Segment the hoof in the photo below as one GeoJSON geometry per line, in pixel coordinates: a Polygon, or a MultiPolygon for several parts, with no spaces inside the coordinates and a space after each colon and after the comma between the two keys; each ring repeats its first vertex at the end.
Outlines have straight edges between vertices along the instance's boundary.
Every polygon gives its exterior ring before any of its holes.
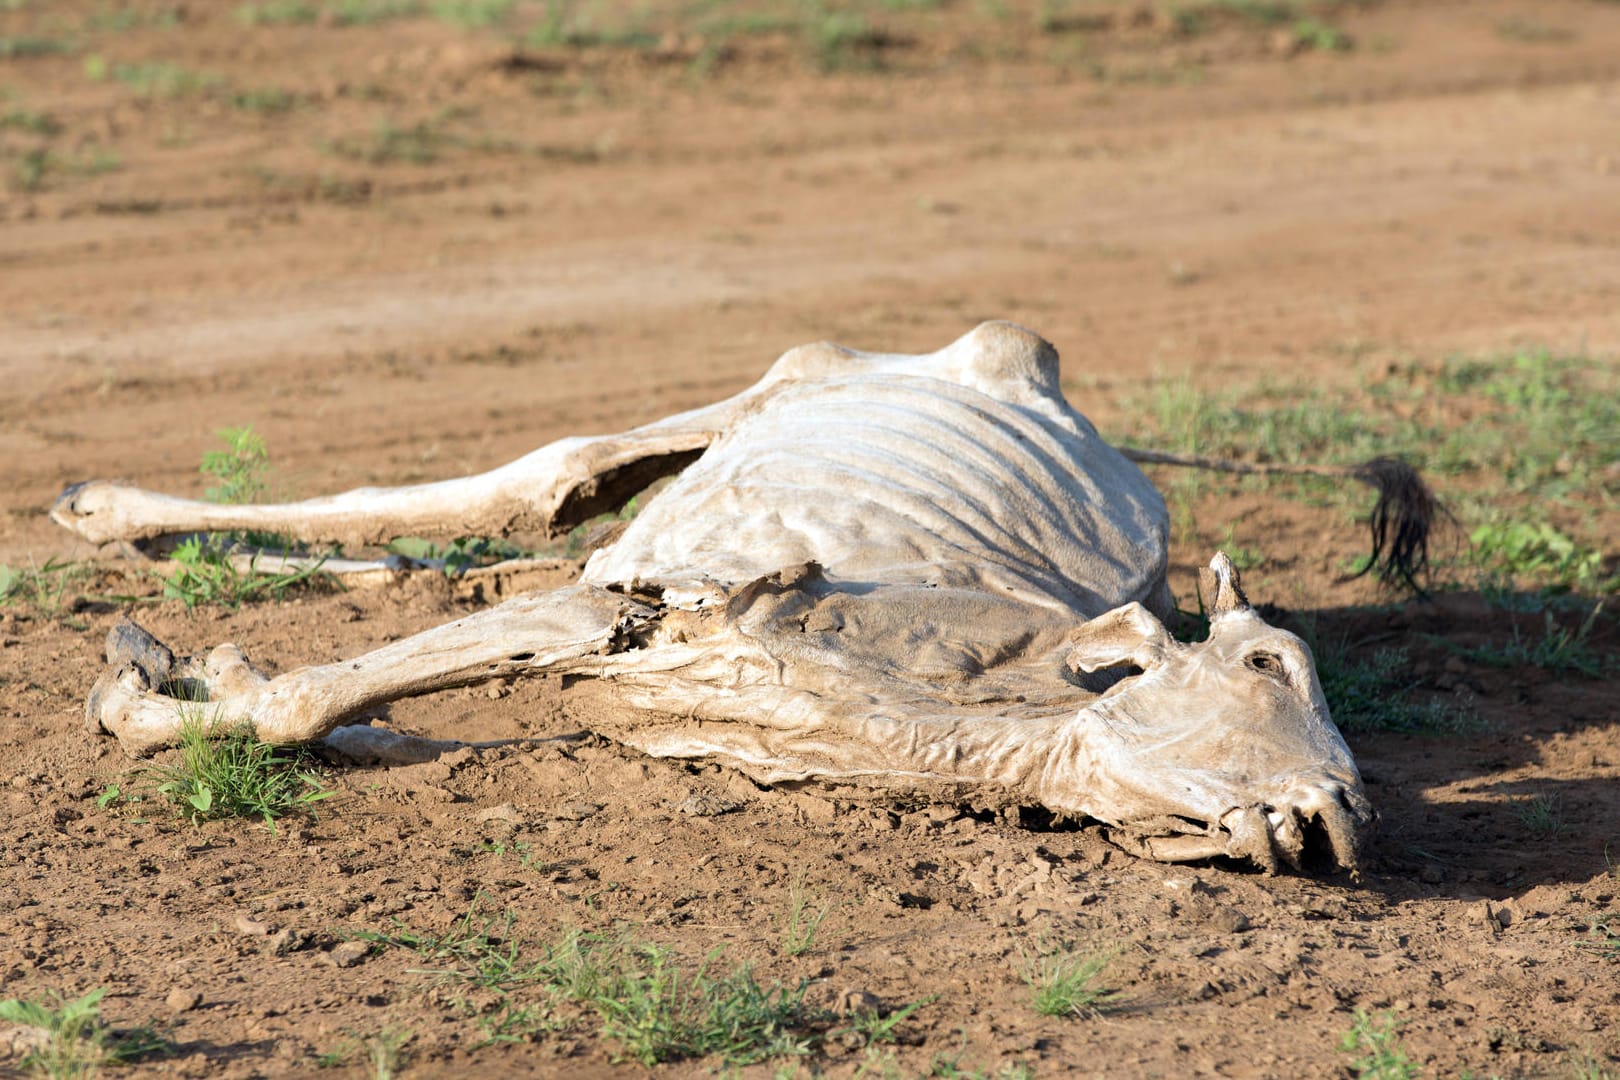
{"type": "Polygon", "coordinates": [[[123,619],[109,632],[105,645],[106,667],[91,692],[86,704],[85,727],[92,734],[111,733],[102,721],[109,696],[128,674],[138,678],[146,690],[158,690],[170,679],[175,663],[172,651],[155,637],[131,620],[123,619]]]}

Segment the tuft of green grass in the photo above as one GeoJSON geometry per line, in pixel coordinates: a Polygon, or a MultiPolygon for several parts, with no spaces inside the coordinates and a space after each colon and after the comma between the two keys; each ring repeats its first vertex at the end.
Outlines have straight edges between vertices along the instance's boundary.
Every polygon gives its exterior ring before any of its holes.
{"type": "Polygon", "coordinates": [[[1488,583],[1501,583],[1511,587],[1522,582],[1539,585],[1544,592],[1610,593],[1620,586],[1620,576],[1606,571],[1602,552],[1585,546],[1547,522],[1512,521],[1503,523],[1490,522],[1479,525],[1470,532],[1467,562],[1478,570],[1488,583]]]}
{"type": "Polygon", "coordinates": [[[1576,943],[1577,949],[1594,955],[1601,959],[1620,961],[1620,912],[1607,912],[1594,917],[1586,929],[1587,939],[1576,943]]]}
{"type": "Polygon", "coordinates": [[[50,114],[15,106],[0,114],[0,130],[13,130],[41,136],[52,136],[60,133],[62,125],[50,114]]]}
{"type": "Polygon", "coordinates": [[[40,1044],[28,1050],[19,1064],[21,1069],[58,1080],[75,1080],[97,1076],[102,1067],[126,1064],[142,1058],[169,1051],[172,1044],[149,1025],[121,1032],[111,1030],[100,1016],[100,1004],[107,990],[99,987],[72,1001],[54,990],[41,999],[11,999],[0,1001],[0,1019],[41,1032],[40,1044]]]}
{"type": "Polygon", "coordinates": [[[19,604],[29,607],[50,619],[57,619],[70,612],[83,594],[81,586],[95,575],[97,569],[90,563],[60,560],[53,556],[41,567],[17,568],[0,563],[0,606],[19,604]]]}
{"type": "Polygon", "coordinates": [[[1456,654],[1475,662],[1498,668],[1535,667],[1551,671],[1574,672],[1597,678],[1615,667],[1615,658],[1597,651],[1590,645],[1589,638],[1603,606],[1600,600],[1574,630],[1561,623],[1551,611],[1544,612],[1544,628],[1540,639],[1527,641],[1515,623],[1510,641],[1500,645],[1463,647],[1439,637],[1434,639],[1456,654]]]}
{"type": "Polygon", "coordinates": [[[1473,729],[1480,723],[1471,709],[1438,698],[1419,703],[1410,697],[1418,682],[1410,673],[1409,652],[1399,648],[1380,649],[1361,659],[1352,643],[1342,638],[1325,642],[1308,626],[1304,635],[1315,660],[1318,677],[1333,720],[1340,730],[1348,734],[1393,731],[1433,733],[1454,733],[1473,729]]]}
{"type": "Polygon", "coordinates": [[[465,29],[480,29],[499,24],[507,18],[516,0],[430,0],[429,10],[435,19],[465,29]]]}
{"type": "Polygon", "coordinates": [[[1563,815],[1561,797],[1555,793],[1539,792],[1517,800],[1513,804],[1514,811],[1522,826],[1537,840],[1546,840],[1565,832],[1568,828],[1563,815]]]}
{"type": "Polygon", "coordinates": [[[327,0],[319,5],[309,0],[262,0],[262,2],[243,4],[236,9],[236,18],[246,26],[274,26],[307,24],[319,22],[336,27],[368,25],[396,19],[420,17],[427,11],[423,0],[327,0]]]}
{"type": "Polygon", "coordinates": [[[168,801],[180,816],[196,824],[213,820],[257,817],[274,830],[276,819],[294,815],[313,816],[315,804],[333,795],[314,766],[314,759],[302,748],[287,749],[266,744],[245,727],[219,731],[216,721],[201,706],[183,706],[178,763],[152,765],[142,774],[142,780],[168,801]]]}
{"type": "Polygon", "coordinates": [[[58,38],[24,35],[22,36],[0,36],[0,59],[26,59],[68,54],[75,50],[72,43],[58,38]]]}
{"type": "Polygon", "coordinates": [[[272,114],[286,112],[292,109],[298,101],[292,92],[278,86],[266,86],[235,91],[230,96],[230,103],[233,108],[246,112],[265,114],[272,114]]]}
{"type": "Polygon", "coordinates": [[[94,81],[114,80],[127,86],[143,99],[168,99],[194,96],[219,86],[222,82],[218,77],[190,70],[168,61],[155,61],[131,64],[121,63],[109,63],[99,55],[92,55],[85,60],[85,74],[94,81]]]}
{"type": "Polygon", "coordinates": [[[1571,1051],[1568,1056],[1567,1063],[1572,1080],[1616,1080],[1616,1074],[1608,1068],[1609,1058],[1598,1054],[1589,1047],[1585,1047],[1577,1051],[1571,1051]]]}
{"type": "Polygon", "coordinates": [[[234,609],[249,601],[265,596],[280,599],[286,591],[327,579],[320,559],[304,562],[278,572],[261,571],[258,567],[259,554],[255,553],[249,558],[245,569],[239,567],[232,553],[232,541],[227,537],[211,535],[189,537],[178,545],[172,554],[174,572],[163,579],[163,598],[180,600],[189,608],[212,605],[234,609]]]}
{"type": "Polygon", "coordinates": [[[32,192],[44,189],[54,177],[80,178],[97,176],[118,169],[122,161],[115,152],[98,144],[92,144],[68,153],[58,152],[48,145],[41,145],[19,151],[11,151],[0,147],[0,160],[9,160],[11,165],[9,186],[19,191],[32,192]]]}
{"type": "Polygon", "coordinates": [[[418,562],[441,565],[447,576],[456,577],[473,568],[507,560],[527,557],[533,553],[502,538],[480,537],[459,537],[446,544],[439,544],[419,537],[402,537],[390,541],[386,548],[390,552],[418,562]]]}
{"type": "Polygon", "coordinates": [[[894,1009],[859,1009],[847,1016],[848,1026],[839,1030],[836,1034],[851,1034],[862,1040],[869,1051],[882,1044],[893,1044],[899,1041],[901,1026],[917,1012],[937,1000],[937,995],[931,995],[894,1009]]]}
{"type": "Polygon", "coordinates": [[[783,923],[781,936],[783,951],[790,956],[800,956],[810,951],[814,946],[823,923],[833,908],[831,901],[823,901],[817,892],[808,886],[803,874],[797,874],[790,883],[788,911],[783,923]]]}
{"type": "Polygon", "coordinates": [[[370,930],[349,931],[349,936],[382,947],[408,948],[440,968],[426,973],[500,995],[495,1008],[480,1020],[488,1041],[510,1041],[560,1026],[546,1002],[575,1002],[597,1015],[603,1034],[618,1044],[622,1056],[649,1066],[671,1060],[712,1057],[728,1069],[780,1057],[805,1057],[816,1038],[806,1027],[814,1020],[803,1004],[806,982],[793,989],[761,986],[746,965],[717,972],[718,949],[694,967],[683,963],[669,949],[622,934],[606,936],[572,930],[553,943],[525,943],[516,936],[513,913],[487,914],[481,911],[482,895],[456,924],[443,934],[418,932],[398,922],[386,934],[370,930]],[[538,991],[547,999],[537,1003],[514,1000],[517,992],[538,991]]]}
{"type": "Polygon", "coordinates": [[[1352,1025],[1340,1039],[1339,1048],[1342,1053],[1358,1055],[1348,1066],[1360,1080],[1415,1080],[1419,1075],[1419,1066],[1411,1059],[1400,1040],[1399,1030],[1402,1025],[1389,1013],[1382,1013],[1375,1017],[1358,1008],[1353,1015],[1352,1025]]]}
{"type": "Polygon", "coordinates": [[[1023,977],[1031,992],[1030,1004],[1038,1014],[1045,1016],[1095,1016],[1103,1012],[1119,995],[1118,991],[1098,985],[1098,979],[1116,954],[1110,951],[1077,952],[1070,946],[1044,949],[1036,955],[1024,957],[1023,977]]]}
{"type": "Polygon", "coordinates": [[[1566,28],[1551,25],[1533,16],[1513,15],[1500,20],[1495,26],[1499,36],[1508,40],[1533,44],[1567,43],[1577,38],[1575,32],[1566,28]]]}
{"type": "Polygon", "coordinates": [[[384,1028],[370,1035],[352,1032],[332,1051],[319,1055],[315,1061],[319,1068],[336,1068],[358,1061],[365,1062],[374,1080],[392,1080],[409,1059],[404,1050],[414,1037],[414,1032],[407,1029],[384,1028]]]}
{"type": "Polygon", "coordinates": [[[265,2],[244,4],[236,9],[237,20],[247,26],[304,24],[316,22],[321,10],[309,0],[265,0],[265,2]]]}

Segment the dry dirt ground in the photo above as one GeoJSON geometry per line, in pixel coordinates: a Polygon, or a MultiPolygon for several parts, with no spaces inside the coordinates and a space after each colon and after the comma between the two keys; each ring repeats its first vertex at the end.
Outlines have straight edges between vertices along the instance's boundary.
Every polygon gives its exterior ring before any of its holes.
{"type": "MultiPolygon", "coordinates": [[[[1501,615],[1467,592],[1396,603],[1335,570],[1358,541],[1337,512],[1253,496],[1206,499],[1175,552],[1177,593],[1190,604],[1188,569],[1238,528],[1276,561],[1250,592],[1347,633],[1411,646],[1432,692],[1470,696],[1485,727],[1462,735],[1377,734],[1351,740],[1384,821],[1365,880],[1264,877],[1227,865],[1164,866],[1124,856],[1091,827],[942,806],[882,808],[757,787],[720,769],[649,761],[585,737],[567,693],[547,679],[403,703],[391,722],[410,731],[472,739],[551,738],[403,769],[337,768],[313,822],[184,824],[153,805],[97,804],[135,766],[79,720],[119,605],[78,595],[154,591],[144,569],[75,542],[45,516],[65,483],[104,476],[194,495],[217,428],[250,423],[272,446],[278,496],[423,480],[489,467],[562,435],[620,429],[745,387],[784,348],[814,339],[909,352],[939,347],[984,316],[1018,319],[1059,344],[1077,405],[1117,426],[1123,397],[1156,376],[1238,388],[1280,376],[1330,383],[1354,365],[1539,346],[1613,358],[1620,349],[1620,4],[1574,0],[1362,3],[1312,9],[1343,38],[1301,47],[1292,16],[1277,27],[1218,3],[1192,22],[1146,4],[873,3],[855,23],[613,39],[613,5],[495,4],[490,28],[430,17],[251,24],[235,3],[0,2],[0,457],[0,563],[104,559],[55,604],[0,606],[0,998],[108,988],[102,1011],[117,1025],[157,1023],[176,1048],[128,1073],[237,1077],[314,1074],[318,1058],[384,1031],[406,1033],[405,1076],[641,1072],[577,1010],[565,1029],[484,1046],[494,1002],[436,981],[399,948],[338,965],[345,930],[444,930],[472,907],[515,916],[514,941],[630,926],[694,964],[712,950],[831,1009],[873,996],[888,1010],[926,1000],[871,1050],[842,1034],[801,1066],[836,1076],[996,1072],[1020,1062],[1036,1076],[1340,1076],[1351,1068],[1338,1043],[1357,1009],[1390,1013],[1424,1075],[1562,1076],[1617,1066],[1620,972],[1599,928],[1620,903],[1609,845],[1620,837],[1620,736],[1614,680],[1451,662],[1427,635],[1466,637],[1501,615]],[[1101,1015],[1043,1018],[1030,1009],[1026,959],[1063,941],[1113,954],[1101,982],[1120,994],[1101,1015]],[[795,884],[832,905],[813,947],[789,957],[782,938],[795,884]],[[1523,811],[1539,795],[1560,817],[1538,830],[1523,811]]],[[[233,610],[142,604],[142,622],[186,651],[233,640],[271,671],[352,654],[454,617],[504,590],[565,582],[569,568],[474,589],[425,573],[388,588],[309,592],[233,610]]],[[[712,1072],[713,1059],[659,1066],[673,1076],[712,1072]]],[[[1612,606],[1593,640],[1614,651],[1612,606]]]]}

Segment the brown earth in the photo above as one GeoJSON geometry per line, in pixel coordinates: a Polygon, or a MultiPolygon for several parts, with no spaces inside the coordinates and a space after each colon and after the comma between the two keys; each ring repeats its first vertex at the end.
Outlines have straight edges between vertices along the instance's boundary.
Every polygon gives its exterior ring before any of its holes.
{"type": "MultiPolygon", "coordinates": [[[[821,337],[882,350],[932,350],[983,317],[1015,318],[1061,346],[1075,403],[1105,423],[1155,373],[1241,386],[1274,375],[1334,382],[1386,360],[1534,346],[1620,353],[1620,5],[1570,0],[1356,4],[1331,9],[1354,49],[1301,52],[1275,30],[1220,20],[1194,34],[1152,8],[1076,5],[1068,21],[950,2],[823,72],[782,34],[709,48],[673,33],[645,49],[525,47],[425,18],[352,26],[242,26],[227,3],[132,7],[128,26],[77,0],[0,5],[0,42],[48,37],[72,52],[0,58],[0,142],[10,174],[0,213],[0,449],[7,466],[0,562],[109,558],[89,592],[152,591],[144,572],[75,542],[44,515],[64,484],[97,475],[195,494],[197,461],[222,426],[252,424],[273,447],[279,495],[421,480],[490,467],[562,435],[619,429],[741,389],[786,347],[821,337]],[[289,108],[255,107],[233,95],[269,87],[290,93],[289,108]]],[[[890,810],[757,787],[722,769],[649,761],[588,738],[512,747],[402,769],[340,769],[314,823],[191,825],[96,804],[133,764],[79,721],[117,605],[65,596],[62,611],[0,607],[0,997],[106,988],[114,1022],[165,1024],[179,1055],[131,1071],[229,1077],[303,1075],[350,1034],[409,1029],[406,1076],[586,1075],[624,1069],[591,1026],[483,1048],[479,1025],[399,949],[342,968],[331,961],[343,928],[444,928],[476,902],[514,912],[521,937],[630,923],[694,961],[719,944],[766,982],[809,979],[818,1004],[870,993],[892,1008],[928,997],[875,1062],[911,1076],[945,1060],[988,1071],[1022,1060],[1038,1075],[1343,1076],[1352,1010],[1392,1010],[1425,1074],[1571,1075],[1578,1055],[1620,1056],[1620,967],[1590,946],[1593,925],[1620,905],[1608,847],[1620,834],[1615,681],[1465,665],[1423,635],[1478,641],[1496,615],[1468,593],[1364,612],[1375,587],[1337,579],[1357,541],[1334,512],[1245,494],[1201,504],[1195,539],[1176,550],[1178,595],[1221,537],[1263,536],[1270,563],[1250,592],[1351,636],[1410,646],[1429,692],[1471,697],[1487,727],[1461,736],[1373,735],[1351,740],[1384,821],[1365,881],[1258,876],[1234,867],[1153,865],[1112,850],[1097,830],[927,806],[890,810]],[[1060,939],[1115,952],[1104,981],[1123,996],[1100,1017],[1040,1018],[1028,1007],[1021,956],[1060,939]],[[799,880],[835,904],[815,948],[795,959],[780,944],[792,883],[799,880]],[[1563,827],[1537,836],[1520,815],[1533,795],[1556,800],[1563,827]]],[[[451,618],[486,598],[421,574],[393,588],[314,593],[230,611],[143,606],[141,620],[181,649],[233,640],[272,671],[355,653],[451,618]]],[[[545,679],[400,704],[397,727],[456,738],[566,737],[582,726],[562,688],[545,679]]],[[[870,1059],[834,1040],[815,1067],[848,1076],[870,1059]]],[[[561,584],[568,570],[503,586],[561,584]]]]}

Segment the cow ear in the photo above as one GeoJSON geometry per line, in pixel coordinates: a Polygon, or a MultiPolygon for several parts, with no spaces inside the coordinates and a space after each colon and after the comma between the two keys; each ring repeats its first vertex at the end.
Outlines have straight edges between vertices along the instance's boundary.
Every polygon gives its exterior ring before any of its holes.
{"type": "Polygon", "coordinates": [[[1160,662],[1174,643],[1160,621],[1139,603],[1133,602],[1103,614],[1082,625],[1073,635],[1073,646],[1066,660],[1071,669],[1091,672],[1110,667],[1130,664],[1147,670],[1160,662]]]}

